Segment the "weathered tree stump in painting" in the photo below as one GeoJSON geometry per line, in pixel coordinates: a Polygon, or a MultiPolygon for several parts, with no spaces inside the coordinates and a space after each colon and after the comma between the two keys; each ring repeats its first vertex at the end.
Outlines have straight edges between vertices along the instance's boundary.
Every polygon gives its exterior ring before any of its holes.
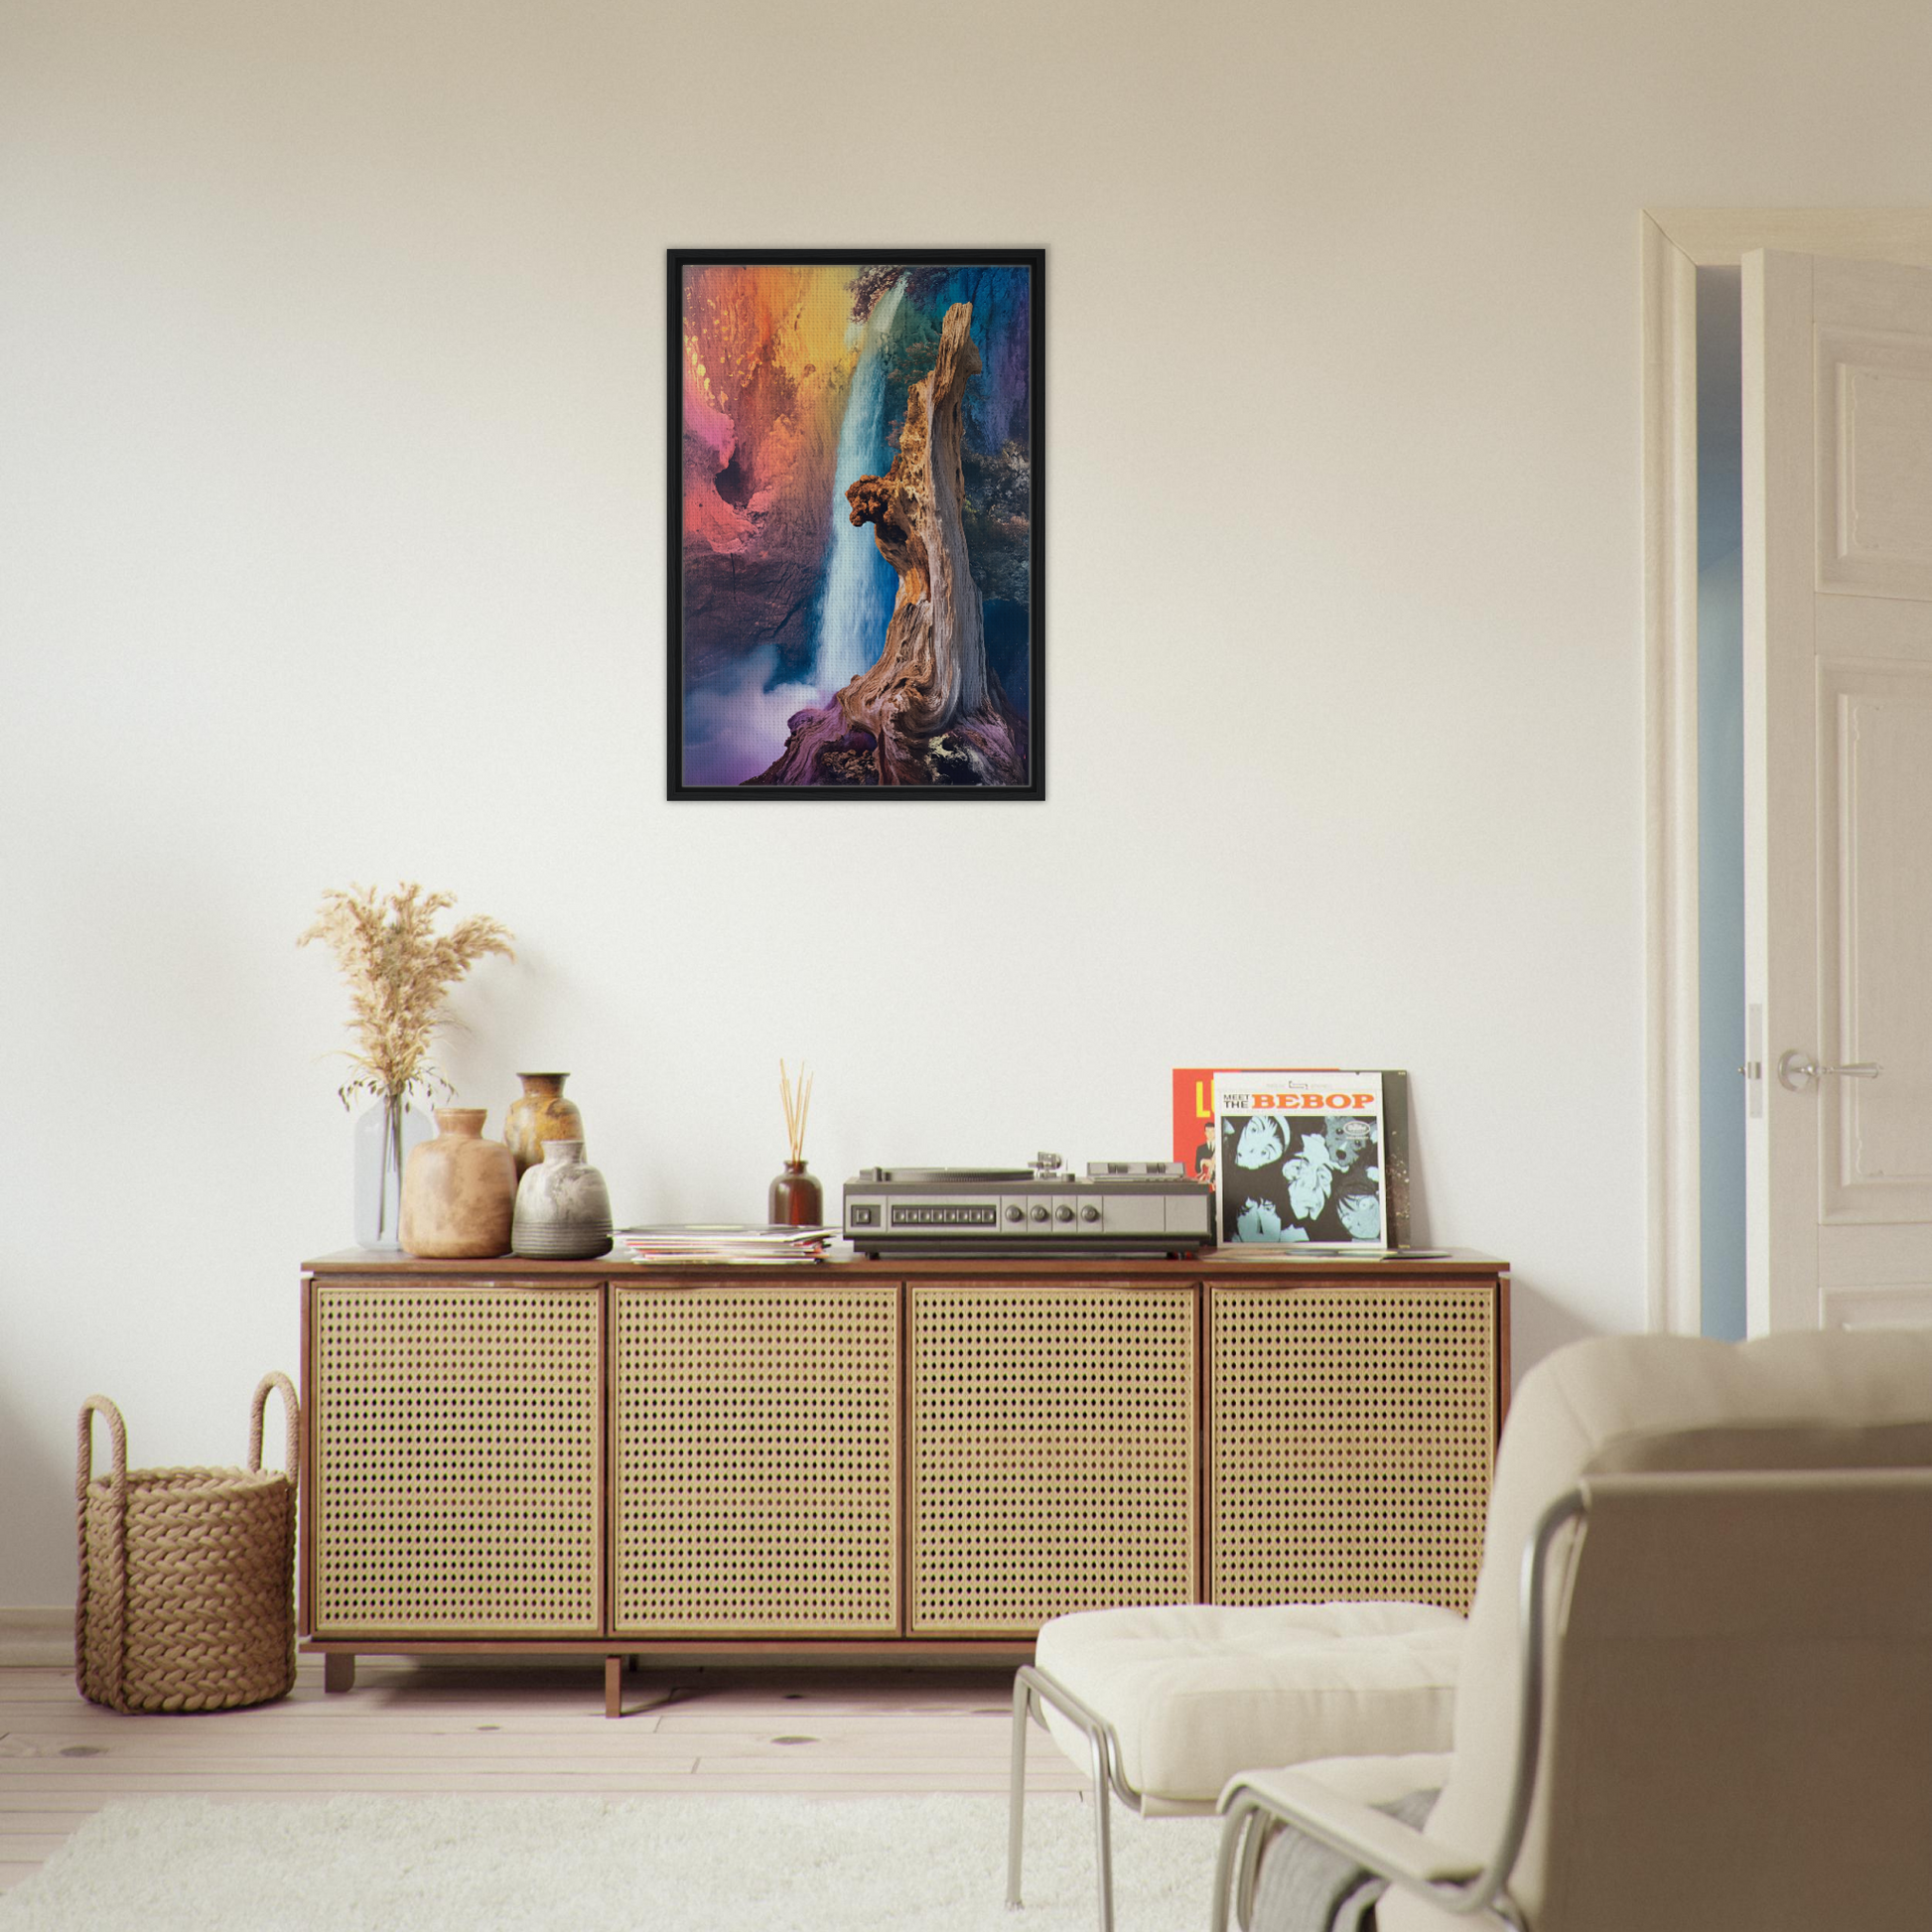
{"type": "Polygon", "coordinates": [[[963,522],[961,396],[982,363],[970,338],[971,304],[959,303],[947,310],[935,368],[910,388],[900,444],[888,476],[861,478],[846,491],[853,525],[873,524],[879,550],[899,576],[898,590],[880,658],[824,706],[792,715],[784,753],[750,785],[1024,785],[1027,781],[1027,732],[986,659],[980,596],[970,574],[963,522]]]}

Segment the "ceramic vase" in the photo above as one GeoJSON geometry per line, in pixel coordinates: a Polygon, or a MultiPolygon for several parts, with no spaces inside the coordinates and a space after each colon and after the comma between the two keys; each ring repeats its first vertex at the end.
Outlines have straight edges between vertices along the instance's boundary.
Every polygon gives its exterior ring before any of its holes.
{"type": "Polygon", "coordinates": [[[517,1186],[512,1231],[512,1250],[521,1257],[584,1260],[606,1254],[612,1245],[613,1223],[608,1187],[600,1172],[584,1163],[582,1141],[555,1139],[543,1143],[543,1159],[525,1172],[517,1186]]]}
{"type": "Polygon", "coordinates": [[[518,1177],[543,1159],[543,1143],[555,1140],[584,1141],[584,1125],[578,1106],[562,1095],[567,1073],[518,1073],[524,1091],[510,1106],[505,1117],[504,1140],[513,1157],[518,1177]]]}
{"type": "Polygon", "coordinates": [[[499,1256],[509,1251],[516,1184],[515,1165],[506,1146],[481,1137],[487,1110],[453,1108],[436,1110],[437,1137],[418,1147],[408,1158],[402,1190],[400,1238],[403,1251],[421,1258],[479,1258],[499,1256]]]}
{"type": "Polygon", "coordinates": [[[823,1196],[820,1180],[809,1173],[804,1162],[787,1160],[781,1173],[773,1179],[768,1190],[767,1203],[769,1224],[776,1226],[818,1226],[823,1224],[823,1196]]]}
{"type": "Polygon", "coordinates": [[[357,1116],[353,1138],[353,1238],[358,1248],[399,1252],[399,1223],[402,1173],[409,1153],[432,1137],[434,1129],[427,1117],[410,1106],[399,1096],[386,1096],[357,1116]]]}

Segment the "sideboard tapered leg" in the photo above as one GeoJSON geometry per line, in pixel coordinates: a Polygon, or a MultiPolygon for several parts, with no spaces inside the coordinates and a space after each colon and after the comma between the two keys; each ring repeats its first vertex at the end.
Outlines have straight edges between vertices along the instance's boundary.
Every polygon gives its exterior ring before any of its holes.
{"type": "Polygon", "coordinates": [[[355,1676],[356,1658],[353,1652],[329,1651],[324,1656],[324,1687],[326,1693],[346,1693],[352,1690],[355,1676]]]}
{"type": "Polygon", "coordinates": [[[605,1661],[605,1698],[607,1719],[616,1719],[621,1715],[621,1687],[623,1660],[622,1655],[608,1655],[605,1661]]]}

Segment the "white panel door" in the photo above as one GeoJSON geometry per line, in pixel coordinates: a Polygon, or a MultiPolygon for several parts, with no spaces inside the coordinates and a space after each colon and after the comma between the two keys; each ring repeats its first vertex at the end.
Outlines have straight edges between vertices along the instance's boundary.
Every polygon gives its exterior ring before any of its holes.
{"type": "Polygon", "coordinates": [[[1932,1321],[1932,270],[1763,251],[1744,256],[1744,541],[1747,1028],[1754,1063],[1747,1137],[1748,1286],[1750,1330],[1932,1321]]]}

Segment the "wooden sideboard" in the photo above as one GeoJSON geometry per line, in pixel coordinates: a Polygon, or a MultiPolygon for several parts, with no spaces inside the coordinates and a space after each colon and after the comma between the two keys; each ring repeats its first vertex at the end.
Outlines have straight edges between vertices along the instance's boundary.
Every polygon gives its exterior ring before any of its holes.
{"type": "Polygon", "coordinates": [[[1129,1603],[1407,1598],[1466,1607],[1480,1564],[1484,1506],[1509,1384],[1508,1269],[1473,1253],[1403,1262],[1241,1260],[847,1261],[764,1268],[500,1261],[429,1262],[351,1251],[305,1265],[300,1612],[305,1649],[324,1652],[329,1688],[349,1689],[357,1652],[573,1651],[604,1655],[612,1711],[623,1657],[737,1654],[1024,1659],[1038,1623],[1065,1610],[1129,1603]]]}

